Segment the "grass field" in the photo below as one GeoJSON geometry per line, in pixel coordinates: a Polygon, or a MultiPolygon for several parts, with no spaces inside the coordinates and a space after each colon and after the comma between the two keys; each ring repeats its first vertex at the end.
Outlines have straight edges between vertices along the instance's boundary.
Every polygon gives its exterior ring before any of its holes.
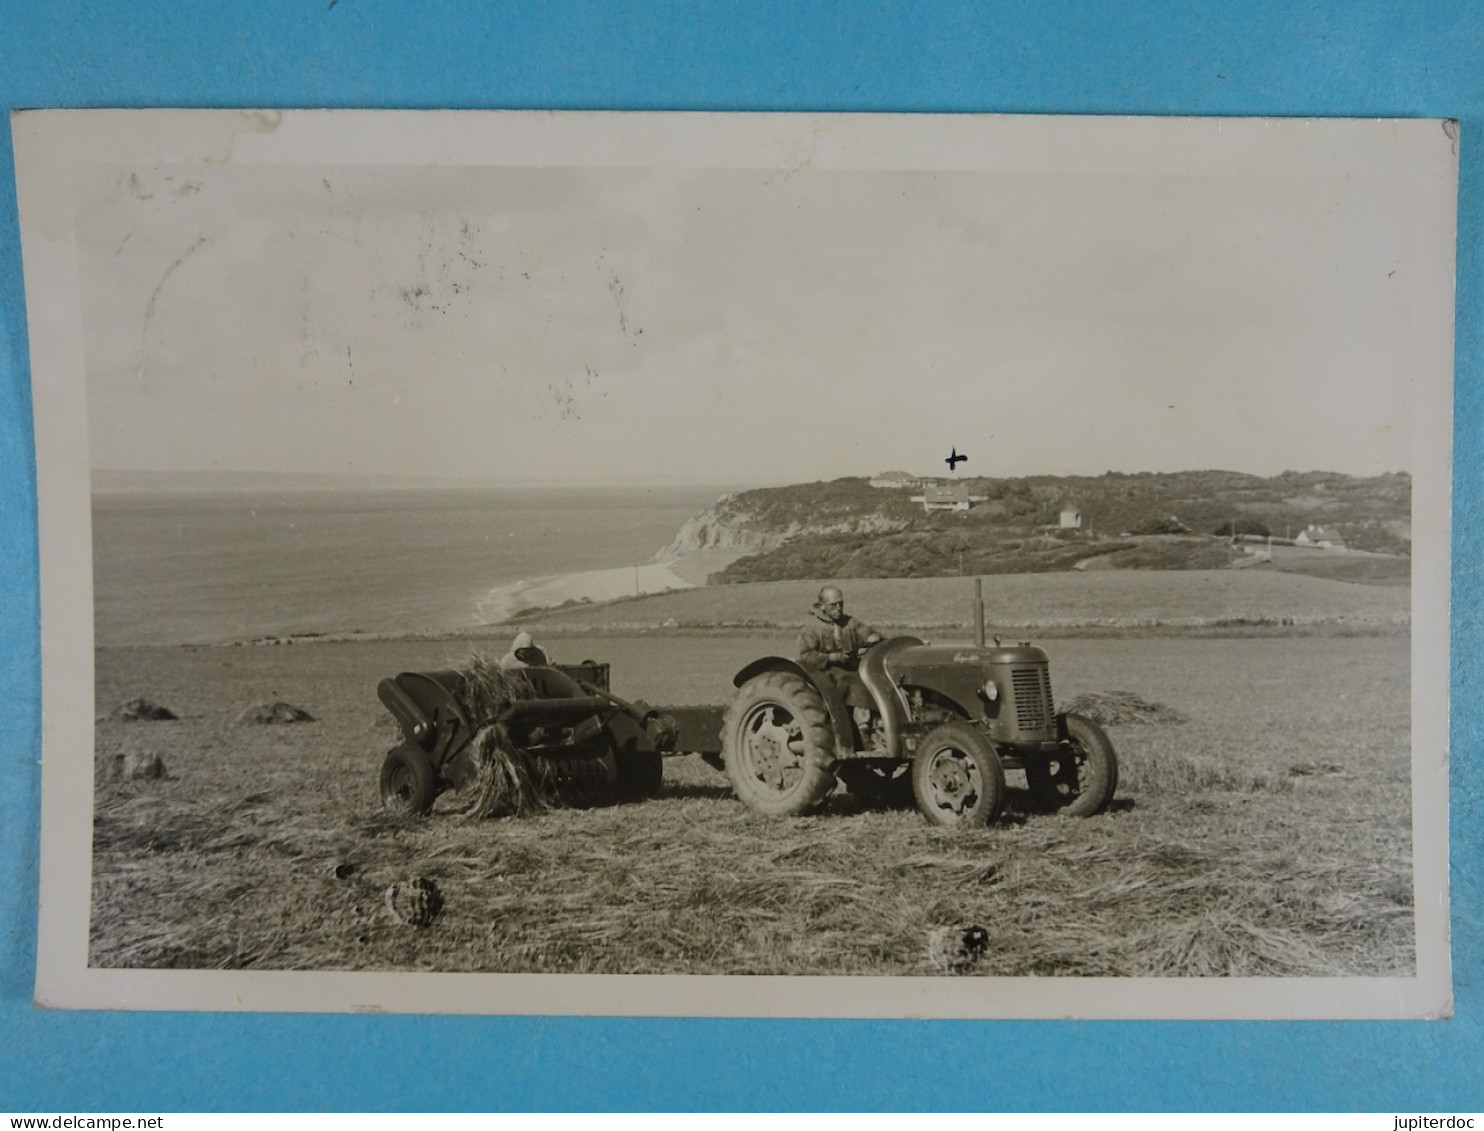
{"type": "MultiPolygon", "coordinates": [[[[1279,571],[1225,569],[1198,571],[1097,571],[987,576],[982,581],[987,620],[992,629],[1137,628],[1155,626],[1189,629],[1254,624],[1345,627],[1362,630],[1391,629],[1408,624],[1410,587],[1361,585],[1279,571]]],[[[657,626],[793,627],[805,617],[821,581],[791,581],[699,588],[596,605],[583,605],[528,614],[520,622],[545,630],[630,631],[657,626]]],[[[843,583],[849,610],[874,624],[908,628],[968,628],[971,622],[973,581],[966,578],[922,578],[918,579],[856,579],[843,583]]]]}
{"type": "MultiPolygon", "coordinates": [[[[1083,821],[1035,813],[1012,773],[1011,806],[992,828],[966,833],[930,828],[915,812],[868,808],[842,790],[811,818],[769,821],[734,801],[724,778],[692,756],[669,760],[661,795],[637,804],[501,820],[471,820],[447,813],[401,823],[380,812],[375,779],[396,730],[375,697],[376,680],[399,671],[457,665],[474,646],[503,652],[506,640],[327,642],[280,647],[99,648],[97,655],[97,735],[91,964],[116,967],[642,973],[933,974],[929,940],[939,928],[982,924],[991,942],[972,973],[1003,975],[1381,975],[1413,972],[1408,637],[1061,639],[1049,648],[1058,699],[1122,689],[1181,712],[1187,723],[1112,727],[1123,779],[1112,811],[1083,821]],[[444,896],[443,913],[423,931],[397,923],[383,905],[388,886],[415,876],[432,878],[444,896]],[[315,721],[276,726],[237,721],[255,705],[280,699],[308,710],[315,721]],[[114,707],[140,695],[174,710],[178,721],[128,722],[107,717],[114,707]],[[161,756],[165,778],[117,779],[113,766],[161,756]]],[[[792,646],[792,631],[556,640],[557,660],[607,659],[617,692],[657,703],[721,702],[744,661],[792,646]]],[[[1161,576],[1162,615],[1189,599],[1192,615],[1282,615],[1287,594],[1297,615],[1394,616],[1406,607],[1387,589],[1353,587],[1356,597],[1298,588],[1256,591],[1242,572],[1204,580],[1205,606],[1161,576]]],[[[854,606],[884,621],[932,623],[965,613],[967,583],[858,583],[848,590],[854,606]]],[[[987,602],[1035,595],[1034,617],[1079,616],[1092,602],[1050,574],[1022,592],[986,583],[987,602]]],[[[748,617],[794,624],[808,585],[767,587],[748,617]]],[[[680,621],[688,600],[729,601],[726,589],[651,598],[644,604],[680,621]]],[[[1116,611],[1137,617],[1155,598],[1133,585],[1116,611]]],[[[582,611],[616,623],[638,604],[582,611]]],[[[1289,576],[1286,586],[1336,584],[1289,576]]]]}

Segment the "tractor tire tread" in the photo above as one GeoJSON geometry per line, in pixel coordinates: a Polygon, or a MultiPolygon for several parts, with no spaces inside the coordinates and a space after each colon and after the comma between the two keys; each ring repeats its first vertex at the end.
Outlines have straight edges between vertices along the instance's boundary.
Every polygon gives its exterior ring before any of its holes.
{"type": "Polygon", "coordinates": [[[739,799],[756,811],[771,816],[794,816],[809,812],[820,806],[837,785],[834,771],[836,763],[834,731],[819,692],[803,678],[790,672],[768,671],[754,677],[740,687],[723,715],[723,758],[728,776],[739,799]],[[804,746],[803,777],[789,790],[779,793],[765,789],[749,775],[738,748],[740,730],[749,712],[768,700],[785,708],[799,725],[804,746]]]}

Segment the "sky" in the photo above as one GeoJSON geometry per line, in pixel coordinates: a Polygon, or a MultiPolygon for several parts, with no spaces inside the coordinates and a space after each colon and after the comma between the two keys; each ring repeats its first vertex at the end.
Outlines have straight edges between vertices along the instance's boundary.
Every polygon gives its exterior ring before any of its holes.
{"type": "Polygon", "coordinates": [[[92,466],[97,469],[378,474],[509,483],[786,483],[896,470],[942,474],[951,448],[969,456],[959,475],[1008,476],[1223,468],[1266,475],[1315,468],[1366,475],[1412,467],[1409,381],[1429,263],[1408,221],[1419,191],[1404,175],[1187,175],[1093,172],[533,166],[390,166],[330,164],[96,164],[73,174],[92,466]]]}

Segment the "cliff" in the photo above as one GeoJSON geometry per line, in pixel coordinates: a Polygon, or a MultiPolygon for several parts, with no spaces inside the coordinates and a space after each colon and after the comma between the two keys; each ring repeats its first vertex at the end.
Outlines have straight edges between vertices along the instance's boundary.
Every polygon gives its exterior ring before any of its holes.
{"type": "Polygon", "coordinates": [[[742,549],[758,553],[774,550],[799,538],[830,535],[876,535],[906,530],[920,512],[904,492],[872,489],[864,479],[845,479],[831,482],[759,489],[722,496],[706,510],[686,521],[666,547],[655,555],[654,561],[666,561],[705,549],[742,549]]]}

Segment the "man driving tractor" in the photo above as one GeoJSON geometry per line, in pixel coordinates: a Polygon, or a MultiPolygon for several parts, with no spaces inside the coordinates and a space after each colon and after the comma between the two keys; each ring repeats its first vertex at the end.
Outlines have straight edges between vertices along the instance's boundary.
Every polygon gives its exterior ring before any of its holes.
{"type": "Polygon", "coordinates": [[[838,687],[852,711],[856,727],[864,734],[868,733],[872,716],[872,700],[858,673],[860,659],[870,647],[883,639],[880,633],[845,612],[843,593],[837,586],[826,585],[820,591],[812,607],[813,616],[803,625],[799,640],[799,658],[801,663],[824,674],[838,687]]]}

